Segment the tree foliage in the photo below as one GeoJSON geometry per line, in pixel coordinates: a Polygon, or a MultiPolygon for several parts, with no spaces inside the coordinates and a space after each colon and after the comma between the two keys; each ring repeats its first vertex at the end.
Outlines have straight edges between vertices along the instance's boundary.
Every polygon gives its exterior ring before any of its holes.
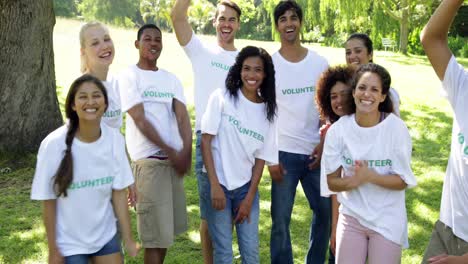
{"type": "Polygon", "coordinates": [[[336,10],[334,21],[334,25],[339,32],[364,32],[370,34],[376,42],[376,44],[380,44],[380,38],[385,37],[398,38],[400,50],[405,54],[407,51],[408,37],[412,29],[417,27],[426,22],[432,11],[432,4],[434,0],[378,0],[374,1],[362,0],[321,0],[320,7],[321,15],[321,19],[328,17],[330,15],[329,10],[336,10]]]}
{"type": "MultiPolygon", "coordinates": [[[[418,35],[422,27],[439,4],[441,0],[296,0],[303,9],[303,18],[302,39],[309,41],[323,41],[326,45],[337,46],[342,46],[347,37],[353,32],[361,32],[369,34],[373,41],[376,48],[381,48],[381,38],[390,38],[397,41],[400,50],[404,53],[408,51],[417,53],[421,52],[418,35]]],[[[56,14],[65,16],[81,15],[87,20],[97,20],[122,26],[140,26],[145,23],[154,23],[164,30],[171,31],[170,12],[175,0],[54,0],[56,14]]],[[[242,10],[241,27],[237,37],[249,39],[266,40],[278,39],[274,23],[273,11],[279,0],[235,0],[242,10]]],[[[218,0],[193,0],[189,9],[189,21],[196,32],[204,34],[214,34],[212,22],[218,0]]],[[[453,36],[467,36],[466,21],[468,10],[462,7],[460,11],[461,15],[455,19],[454,26],[451,31],[453,36]]]]}

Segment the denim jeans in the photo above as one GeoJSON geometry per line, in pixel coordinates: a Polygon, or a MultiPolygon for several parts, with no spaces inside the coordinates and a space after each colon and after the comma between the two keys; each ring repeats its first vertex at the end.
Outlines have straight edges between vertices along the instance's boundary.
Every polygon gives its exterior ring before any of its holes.
{"type": "Polygon", "coordinates": [[[210,194],[209,187],[209,182],[207,174],[202,171],[203,167],[203,161],[201,149],[201,131],[197,131],[196,134],[195,167],[195,171],[197,179],[197,184],[199,196],[200,218],[207,220],[207,209],[211,204],[210,194]]]}
{"type": "MultiPolygon", "coordinates": [[[[116,234],[111,240],[104,245],[101,249],[94,253],[90,254],[82,254],[67,256],[65,258],[65,264],[88,264],[90,259],[93,257],[98,256],[103,256],[117,253],[122,252],[120,244],[121,244],[118,234],[116,234]]],[[[123,260],[123,255],[122,258],[123,260]]]]}
{"type": "MultiPolygon", "coordinates": [[[[221,186],[224,192],[226,199],[226,207],[222,210],[216,210],[210,205],[208,211],[208,227],[213,242],[214,254],[214,263],[219,264],[232,264],[233,260],[232,241],[233,221],[237,214],[236,210],[247,194],[250,187],[250,182],[240,187],[230,191],[223,186],[221,186]]],[[[237,234],[238,242],[241,258],[243,264],[259,264],[259,240],[258,236],[259,212],[259,195],[257,190],[250,212],[250,221],[245,220],[243,223],[235,223],[235,227],[237,234]]]]}
{"type": "Polygon", "coordinates": [[[320,197],[320,169],[309,170],[308,165],[312,162],[309,158],[309,155],[297,154],[279,151],[279,162],[283,165],[286,172],[281,183],[272,182],[271,199],[271,209],[272,225],[270,241],[271,264],[284,264],[293,263],[293,259],[289,227],[294,203],[297,185],[300,181],[310,207],[314,212],[309,235],[309,247],[305,262],[308,264],[315,263],[324,263],[329,242],[331,221],[331,203],[330,198],[320,197]]]}

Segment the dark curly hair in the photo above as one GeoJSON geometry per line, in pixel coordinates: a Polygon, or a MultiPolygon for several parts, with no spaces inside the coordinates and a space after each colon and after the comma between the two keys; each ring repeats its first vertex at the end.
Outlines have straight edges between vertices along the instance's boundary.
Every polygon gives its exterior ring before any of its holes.
{"type": "Polygon", "coordinates": [[[351,85],[353,74],[353,70],[345,65],[338,65],[340,66],[330,67],[322,73],[318,81],[317,80],[315,99],[318,107],[319,113],[322,119],[329,119],[332,123],[338,120],[340,117],[333,111],[331,103],[331,89],[336,83],[341,82],[351,87],[351,85]]]}
{"type": "MultiPolygon", "coordinates": [[[[393,104],[389,93],[391,82],[391,77],[388,71],[383,67],[377,64],[371,63],[365,64],[360,66],[354,75],[352,83],[352,88],[353,92],[355,91],[357,84],[365,72],[369,72],[374,73],[378,75],[381,81],[382,89],[382,94],[387,95],[384,101],[379,104],[378,109],[380,112],[391,113],[393,112],[393,104]]],[[[348,106],[352,113],[356,113],[356,105],[354,100],[349,100],[349,104],[348,106]]]]}
{"type": "Polygon", "coordinates": [[[266,105],[266,112],[268,121],[273,122],[277,109],[275,87],[275,72],[273,63],[270,55],[263,48],[251,46],[247,46],[241,50],[237,56],[234,64],[229,71],[225,83],[226,87],[232,97],[238,99],[238,90],[240,90],[242,86],[241,73],[243,64],[246,59],[250,57],[260,57],[264,66],[265,77],[260,87],[259,94],[260,97],[266,105]]]}

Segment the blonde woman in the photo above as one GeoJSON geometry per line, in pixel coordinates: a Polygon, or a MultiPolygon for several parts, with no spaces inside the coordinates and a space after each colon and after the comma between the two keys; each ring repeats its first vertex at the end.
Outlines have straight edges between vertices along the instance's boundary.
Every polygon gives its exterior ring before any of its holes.
{"type": "Polygon", "coordinates": [[[122,122],[122,118],[120,96],[118,85],[114,78],[108,74],[109,68],[113,61],[115,53],[114,45],[106,26],[99,22],[88,22],[82,26],[79,36],[80,40],[81,68],[81,72],[85,74],[89,74],[97,78],[102,81],[106,89],[109,99],[109,104],[108,108],[102,117],[102,121],[107,125],[114,128],[120,129],[122,122]]]}

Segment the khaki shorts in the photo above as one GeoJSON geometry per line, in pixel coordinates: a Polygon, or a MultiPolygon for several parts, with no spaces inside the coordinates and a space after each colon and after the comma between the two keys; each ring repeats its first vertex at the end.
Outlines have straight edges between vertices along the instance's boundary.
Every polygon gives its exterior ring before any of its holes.
{"type": "Polygon", "coordinates": [[[447,226],[439,220],[438,220],[435,225],[429,244],[424,255],[422,263],[424,264],[428,263],[428,259],[435,256],[443,254],[453,255],[458,256],[468,253],[468,242],[461,239],[454,235],[452,229],[448,226],[447,226]]]}
{"type": "Polygon", "coordinates": [[[178,175],[170,165],[169,160],[147,159],[137,160],[132,165],[135,177],[137,193],[137,228],[140,240],[144,248],[168,248],[173,244],[175,236],[186,231],[187,231],[187,218],[186,201],[184,188],[183,177],[178,175]]]}

